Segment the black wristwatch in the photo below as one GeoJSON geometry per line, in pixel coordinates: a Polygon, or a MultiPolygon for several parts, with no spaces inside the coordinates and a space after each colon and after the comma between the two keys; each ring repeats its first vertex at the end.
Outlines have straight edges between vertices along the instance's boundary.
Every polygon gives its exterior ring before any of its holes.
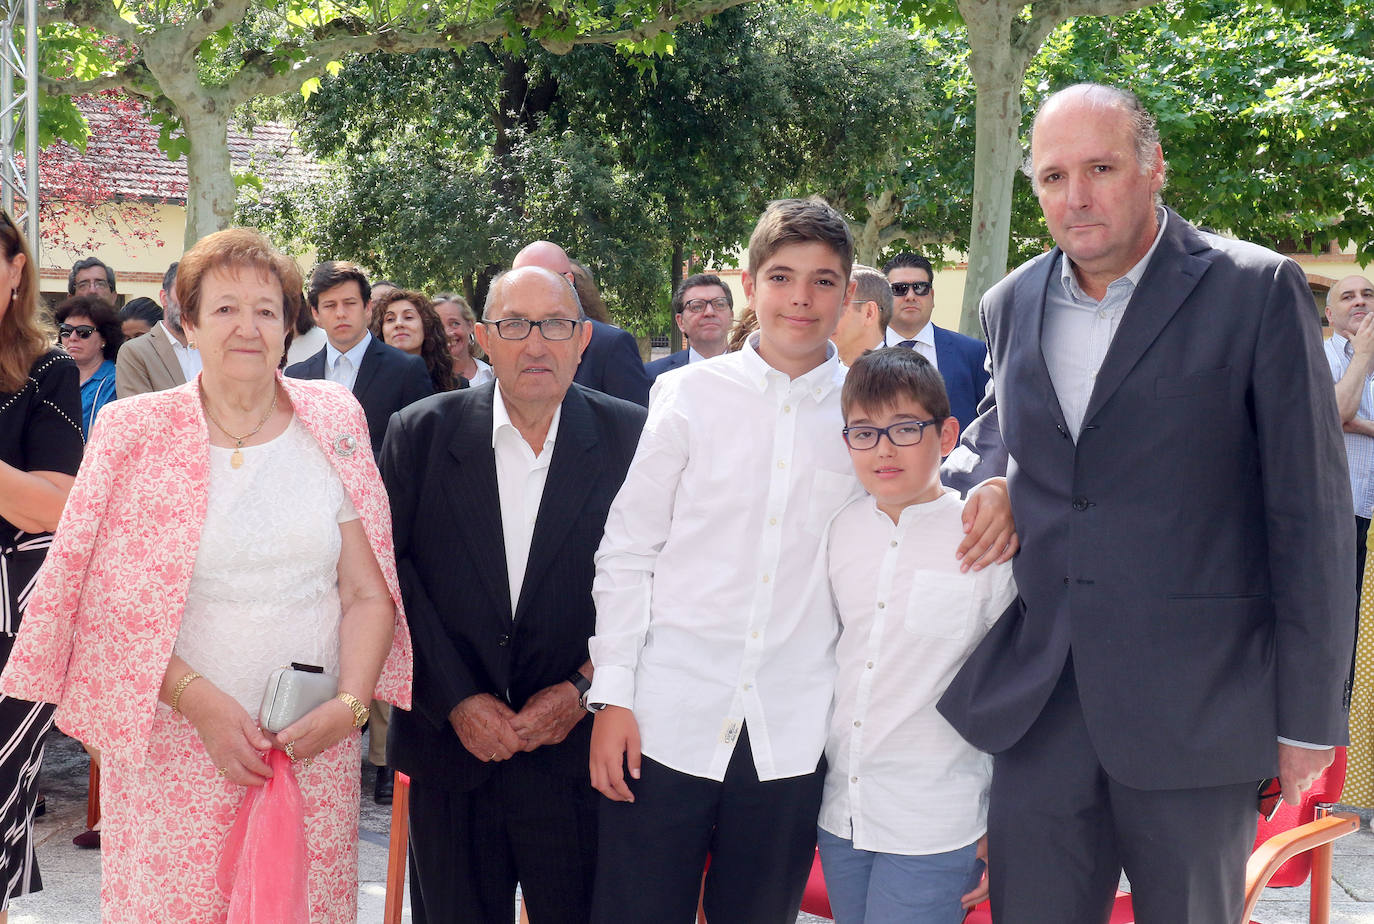
{"type": "Polygon", "coordinates": [[[566,680],[575,687],[578,694],[579,702],[583,702],[586,694],[591,686],[591,681],[579,670],[574,670],[566,680]]]}

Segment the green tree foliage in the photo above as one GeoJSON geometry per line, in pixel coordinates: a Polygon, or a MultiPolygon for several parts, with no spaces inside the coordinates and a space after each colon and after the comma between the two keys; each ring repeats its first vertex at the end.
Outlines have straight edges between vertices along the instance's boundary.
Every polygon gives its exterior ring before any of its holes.
{"type": "Polygon", "coordinates": [[[769,198],[846,189],[870,173],[892,169],[901,138],[911,131],[924,109],[925,52],[901,34],[854,18],[836,20],[799,7],[758,4],[726,11],[709,22],[677,29],[671,54],[646,62],[590,46],[559,56],[528,47],[519,56],[485,47],[404,57],[373,55],[352,62],[306,103],[300,121],[304,143],[338,162],[339,172],[326,188],[298,190],[245,209],[256,220],[266,220],[327,256],[346,255],[410,283],[480,294],[490,273],[526,242],[543,237],[557,241],[594,269],[619,320],[642,330],[664,328],[675,257],[728,263],[769,198]]]}

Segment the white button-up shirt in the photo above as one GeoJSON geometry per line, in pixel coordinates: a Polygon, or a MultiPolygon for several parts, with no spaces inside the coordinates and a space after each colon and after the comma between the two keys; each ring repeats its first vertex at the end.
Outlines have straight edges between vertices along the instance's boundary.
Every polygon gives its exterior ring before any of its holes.
{"type": "Polygon", "coordinates": [[[355,345],[345,352],[341,352],[329,341],[326,345],[326,367],[325,378],[343,385],[351,391],[355,385],[357,376],[363,357],[372,338],[370,331],[364,331],[363,337],[355,345]],[[333,375],[338,360],[341,356],[347,356],[351,365],[346,379],[340,380],[333,375]]]}
{"type": "Polygon", "coordinates": [[[203,361],[199,350],[182,343],[171,330],[165,321],[161,321],[164,331],[168,338],[174,354],[187,382],[193,381],[203,368],[203,361]]]}
{"type": "Polygon", "coordinates": [[[561,418],[561,405],[556,409],[541,451],[537,456],[510,419],[498,381],[494,391],[492,445],[494,453],[512,616],[518,605],[534,530],[561,418]]]}
{"type": "Polygon", "coordinates": [[[936,703],[964,661],[1016,595],[1010,562],[991,566],[979,572],[960,573],[954,551],[963,538],[961,499],[949,490],[935,501],[906,507],[895,524],[868,496],[852,502],[834,519],[828,539],[827,572],[843,627],[836,650],[838,677],[826,753],[828,765],[819,825],[834,835],[852,839],[857,849],[908,855],[929,854],[959,849],[977,840],[986,830],[987,792],[991,777],[991,758],[967,743],[936,710],[936,703]]]}
{"type": "MultiPolygon", "coordinates": [[[[1374,509],[1374,437],[1344,431],[1343,436],[1348,459],[1348,469],[1355,514],[1368,519],[1374,509]]],[[[1325,343],[1325,351],[1334,381],[1338,382],[1346,373],[1353,358],[1353,349],[1348,339],[1339,333],[1333,333],[1325,343]]],[[[1374,375],[1366,376],[1362,387],[1357,416],[1367,420],[1374,420],[1374,375]]]]}
{"type": "Polygon", "coordinates": [[[722,780],[742,727],[746,722],[758,778],[769,781],[813,772],[823,751],[834,673],[833,646],[837,629],[821,564],[822,535],[832,515],[860,491],[843,442],[839,394],[844,375],[832,345],[826,362],[794,380],[770,366],[757,354],[757,333],[741,351],[684,367],[656,381],[645,427],[626,479],[611,508],[596,561],[597,632],[588,646],[596,669],[588,701],[633,708],[645,756],[695,777],[722,780]]]}
{"type": "Polygon", "coordinates": [[[927,359],[938,371],[939,368],[935,343],[933,322],[928,321],[918,333],[912,338],[905,337],[890,326],[886,329],[884,345],[889,347],[900,346],[904,341],[911,340],[915,341],[911,348],[927,359]]]}

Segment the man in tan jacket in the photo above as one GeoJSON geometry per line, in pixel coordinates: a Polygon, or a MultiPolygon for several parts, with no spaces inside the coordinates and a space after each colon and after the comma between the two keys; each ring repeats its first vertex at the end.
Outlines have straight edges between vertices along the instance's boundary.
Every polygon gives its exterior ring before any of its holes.
{"type": "Polygon", "coordinates": [[[181,322],[181,309],[175,293],[177,263],[173,263],[166,272],[159,298],[164,308],[164,319],[145,335],[126,341],[117,356],[116,375],[117,397],[123,398],[142,393],[162,390],[183,384],[199,372],[202,363],[198,350],[188,344],[181,322]]]}

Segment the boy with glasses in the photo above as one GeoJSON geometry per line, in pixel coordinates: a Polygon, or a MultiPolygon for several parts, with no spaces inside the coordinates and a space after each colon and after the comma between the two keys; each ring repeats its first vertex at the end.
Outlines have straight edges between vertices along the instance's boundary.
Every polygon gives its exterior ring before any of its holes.
{"type": "Polygon", "coordinates": [[[940,460],[956,445],[959,434],[939,372],[910,349],[888,348],[866,353],[851,366],[840,397],[846,426],[842,431],[856,475],[867,493],[838,512],[827,536],[826,571],[842,628],[835,652],[838,673],[826,753],[828,764],[819,819],[819,845],[830,903],[837,922],[902,921],[959,924],[967,907],[983,900],[987,795],[991,777],[991,758],[965,742],[934,707],[953,675],[1016,594],[1010,562],[963,574],[950,552],[963,540],[962,500],[940,482],[940,460]]]}

